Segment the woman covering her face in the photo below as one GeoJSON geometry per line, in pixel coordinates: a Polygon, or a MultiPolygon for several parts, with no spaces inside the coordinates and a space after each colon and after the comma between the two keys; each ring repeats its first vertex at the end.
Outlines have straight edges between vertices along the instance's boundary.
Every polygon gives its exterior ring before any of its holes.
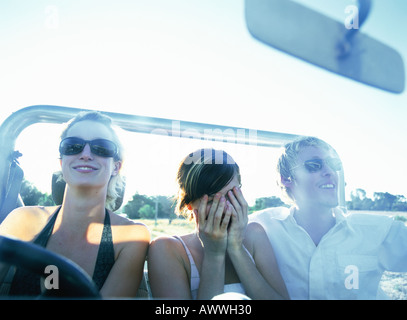
{"type": "Polygon", "coordinates": [[[148,260],[150,284],[153,296],[157,298],[186,299],[209,299],[226,292],[230,292],[242,294],[252,299],[266,299],[287,298],[287,293],[276,263],[272,248],[261,226],[257,224],[247,225],[248,206],[241,190],[240,169],[232,158],[224,151],[209,149],[200,149],[184,158],[179,167],[177,178],[179,187],[177,208],[179,212],[188,212],[196,224],[195,232],[180,236],[168,236],[155,239],[150,246],[148,260]]]}

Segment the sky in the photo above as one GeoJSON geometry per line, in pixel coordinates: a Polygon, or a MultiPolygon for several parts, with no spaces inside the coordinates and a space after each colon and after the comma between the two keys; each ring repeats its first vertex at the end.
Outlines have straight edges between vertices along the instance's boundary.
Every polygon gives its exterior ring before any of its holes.
{"type": "MultiPolygon", "coordinates": [[[[363,188],[371,198],[375,191],[407,196],[405,180],[407,176],[407,126],[407,93],[395,94],[380,90],[331,73],[262,44],[250,35],[245,24],[243,0],[139,0],[127,1],[1,0],[0,6],[0,123],[16,110],[33,105],[54,105],[123,113],[305,135],[315,135],[330,143],[339,153],[344,164],[347,198],[355,188],[363,188]]],[[[133,193],[171,195],[177,190],[174,181],[178,163],[185,155],[203,145],[203,141],[192,141],[122,132],[126,153],[123,170],[128,182],[126,193],[129,198],[133,193]]],[[[44,192],[50,192],[51,173],[59,168],[57,148],[61,126],[38,124],[24,130],[15,147],[24,154],[20,161],[27,179],[44,192]]],[[[251,202],[258,196],[281,196],[275,184],[274,166],[277,150],[244,146],[218,144],[219,148],[226,148],[241,166],[244,191],[251,202]]],[[[373,1],[372,12],[360,31],[397,50],[407,62],[407,42],[404,34],[407,29],[407,1],[401,0],[373,1]]],[[[340,21],[346,18],[345,8],[355,0],[296,0],[340,21]]]]}

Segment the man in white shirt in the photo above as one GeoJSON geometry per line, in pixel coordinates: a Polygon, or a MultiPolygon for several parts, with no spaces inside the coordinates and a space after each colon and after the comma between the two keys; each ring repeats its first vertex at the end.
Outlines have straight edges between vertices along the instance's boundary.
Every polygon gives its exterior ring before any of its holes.
{"type": "Polygon", "coordinates": [[[278,170],[281,178],[280,185],[294,204],[291,208],[271,208],[249,215],[250,222],[256,222],[263,226],[273,247],[280,269],[291,299],[377,299],[380,279],[384,271],[407,272],[407,227],[401,222],[385,216],[364,214],[345,215],[338,207],[338,172],[343,168],[335,150],[328,143],[313,137],[306,137],[287,144],[278,162],[278,170]]]}

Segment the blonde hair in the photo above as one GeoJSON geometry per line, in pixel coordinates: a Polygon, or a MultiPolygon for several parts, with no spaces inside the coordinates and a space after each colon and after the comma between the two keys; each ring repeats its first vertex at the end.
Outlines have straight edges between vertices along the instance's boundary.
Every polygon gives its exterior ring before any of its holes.
{"type": "Polygon", "coordinates": [[[296,166],[298,159],[298,155],[300,151],[307,147],[317,147],[322,148],[329,151],[333,151],[337,156],[337,153],[333,147],[324,141],[318,138],[309,136],[305,136],[288,143],[283,147],[281,154],[278,160],[277,167],[278,178],[277,179],[277,183],[282,190],[283,191],[283,195],[287,197],[290,201],[294,200],[291,193],[290,189],[285,186],[281,181],[282,179],[287,180],[291,180],[294,178],[292,172],[292,168],[296,166]]]}
{"type": "MultiPolygon", "coordinates": [[[[113,160],[116,161],[123,161],[123,147],[117,134],[114,127],[112,119],[106,115],[98,111],[80,111],[75,117],[68,121],[65,128],[61,134],[61,140],[68,136],[68,132],[71,127],[77,123],[81,121],[94,121],[105,125],[112,135],[112,140],[116,145],[118,149],[118,153],[113,160]]],[[[116,201],[125,186],[125,180],[123,176],[118,171],[118,174],[111,177],[108,184],[106,200],[106,208],[110,210],[114,210],[116,201]]],[[[59,180],[63,180],[62,173],[59,180]]]]}

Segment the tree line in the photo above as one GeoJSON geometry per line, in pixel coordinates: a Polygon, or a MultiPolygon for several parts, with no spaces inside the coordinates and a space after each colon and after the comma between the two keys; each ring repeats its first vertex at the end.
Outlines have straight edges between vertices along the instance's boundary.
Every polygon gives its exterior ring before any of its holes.
{"type": "MultiPolygon", "coordinates": [[[[175,198],[164,196],[149,196],[136,193],[127,203],[123,205],[119,211],[131,219],[169,219],[170,222],[178,216],[174,213],[175,205],[175,198]]],[[[407,200],[405,196],[399,195],[393,195],[387,192],[375,192],[372,199],[367,197],[364,189],[357,189],[351,192],[351,200],[346,202],[348,210],[389,211],[407,211],[407,200]]],[[[23,201],[26,206],[34,205],[49,206],[55,205],[51,195],[41,192],[30,182],[24,179],[22,183],[20,194],[23,201]]],[[[250,212],[258,211],[266,208],[282,206],[288,206],[277,196],[259,198],[255,200],[255,204],[249,208],[250,212]]]]}
{"type": "Polygon", "coordinates": [[[387,192],[373,192],[373,199],[366,197],[366,191],[362,189],[357,189],[351,192],[351,201],[347,201],[347,206],[349,210],[359,210],[382,211],[407,211],[407,200],[405,196],[399,195],[393,195],[387,192]]]}

